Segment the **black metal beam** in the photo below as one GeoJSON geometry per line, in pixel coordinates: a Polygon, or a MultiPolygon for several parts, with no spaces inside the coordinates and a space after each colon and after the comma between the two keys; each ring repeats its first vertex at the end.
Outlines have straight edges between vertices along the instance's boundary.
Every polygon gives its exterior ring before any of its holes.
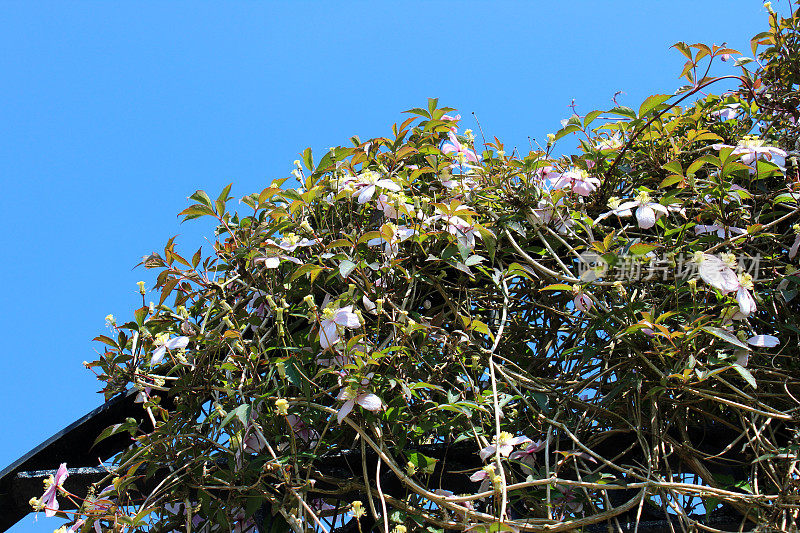
{"type": "Polygon", "coordinates": [[[84,490],[87,485],[101,478],[97,465],[130,445],[132,441],[128,433],[113,435],[93,447],[96,438],[106,427],[123,421],[130,417],[141,418],[144,412],[140,404],[134,402],[138,391],[133,389],[119,395],[90,412],[51,437],[0,472],[0,533],[5,532],[30,512],[31,508],[28,502],[31,497],[40,497],[44,491],[42,480],[55,472],[60,463],[66,462],[71,471],[65,488],[75,487],[76,491],[84,490]]]}

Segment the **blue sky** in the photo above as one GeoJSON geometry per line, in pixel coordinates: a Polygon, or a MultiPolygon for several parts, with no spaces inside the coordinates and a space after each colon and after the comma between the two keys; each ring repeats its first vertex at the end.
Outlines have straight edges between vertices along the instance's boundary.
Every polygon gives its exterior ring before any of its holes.
{"type": "MultiPolygon", "coordinates": [[[[5,230],[0,233],[0,334],[4,351],[0,358],[0,469],[101,402],[100,384],[80,363],[94,358],[93,336],[103,333],[106,314],[127,318],[140,301],[135,282],[153,278],[133,265],[178,233],[179,249],[191,254],[212,230],[198,221],[181,225],[175,214],[188,205],[186,198],[199,187],[215,194],[231,181],[236,197],[263,189],[271,179],[289,176],[293,162],[307,145],[319,151],[358,135],[364,138],[388,134],[391,123],[403,121],[402,110],[424,105],[429,96],[460,110],[464,126],[476,129],[470,115],[475,111],[487,136],[497,136],[510,147],[528,148],[528,136],[540,139],[557,130],[573,98],[579,113],[610,106],[613,93],[624,90],[619,102],[635,107],[650,94],[675,91],[682,57],[668,46],[677,41],[727,43],[749,55],[749,37],[767,27],[761,1],[722,0],[653,2],[573,0],[569,2],[151,2],[4,2],[0,15],[0,214],[5,230]]],[[[11,532],[51,532],[61,521],[30,515],[11,532]]]]}

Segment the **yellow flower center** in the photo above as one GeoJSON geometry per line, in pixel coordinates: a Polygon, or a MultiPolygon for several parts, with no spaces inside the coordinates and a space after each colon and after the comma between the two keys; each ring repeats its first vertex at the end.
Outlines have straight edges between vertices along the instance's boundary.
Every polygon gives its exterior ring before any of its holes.
{"type": "Polygon", "coordinates": [[[642,191],[637,195],[636,200],[641,204],[648,204],[652,202],[652,198],[651,197],[647,191],[642,191]]]}

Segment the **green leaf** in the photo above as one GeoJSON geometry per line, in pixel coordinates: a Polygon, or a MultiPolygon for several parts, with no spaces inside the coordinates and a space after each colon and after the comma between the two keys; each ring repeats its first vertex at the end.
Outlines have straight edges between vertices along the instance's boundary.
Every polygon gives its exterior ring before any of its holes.
{"type": "Polygon", "coordinates": [[[682,174],[682,168],[681,164],[679,160],[674,160],[667,163],[660,168],[662,168],[670,172],[677,174],[682,174]]]}
{"type": "Polygon", "coordinates": [[[348,278],[352,272],[357,266],[357,264],[349,260],[345,259],[339,265],[339,271],[340,275],[344,278],[348,278]]]}
{"type": "Polygon", "coordinates": [[[244,426],[248,425],[251,409],[251,405],[246,403],[239,406],[235,409],[229,412],[226,416],[221,423],[221,427],[225,427],[234,417],[238,418],[244,426]]]}
{"type": "Polygon", "coordinates": [[[672,97],[673,95],[657,94],[648,97],[641,105],[639,109],[639,118],[643,117],[647,115],[657,107],[672,97]]]}
{"type": "Polygon", "coordinates": [[[636,112],[629,107],[625,106],[618,106],[608,111],[609,113],[626,117],[633,119],[637,118],[636,112]]]}
{"type": "Polygon", "coordinates": [[[210,198],[206,192],[202,190],[198,190],[188,198],[200,203],[210,208],[213,208],[213,204],[210,198]]]}
{"type": "Polygon", "coordinates": [[[588,113],[585,115],[583,123],[584,127],[586,127],[592,122],[599,116],[604,112],[600,110],[596,110],[588,113]]]}
{"type": "Polygon", "coordinates": [[[409,452],[407,455],[408,461],[414,465],[418,470],[428,474],[433,473],[436,463],[439,460],[424,455],[424,454],[417,452],[409,452]]]}
{"type": "Polygon", "coordinates": [[[540,289],[539,288],[540,292],[547,291],[572,291],[572,286],[565,284],[550,284],[540,289]]]}
{"type": "Polygon", "coordinates": [[[148,313],[149,309],[148,307],[142,307],[134,311],[134,315],[136,322],[139,326],[142,326],[146,317],[148,313]]]}
{"type": "Polygon", "coordinates": [[[128,432],[135,431],[138,426],[138,422],[132,418],[128,418],[125,422],[106,427],[95,440],[91,447],[93,447],[103,440],[114,435],[124,432],[128,432]]]}
{"type": "Polygon", "coordinates": [[[579,131],[580,131],[580,127],[573,124],[570,124],[558,131],[555,135],[555,140],[559,140],[566,135],[579,131]]]}
{"type": "Polygon", "coordinates": [[[750,350],[749,346],[738,339],[738,338],[728,331],[720,328],[708,326],[706,327],[702,327],[701,329],[735,346],[745,349],[749,351],[750,350]]]}
{"type": "Polygon", "coordinates": [[[304,151],[302,155],[304,164],[308,170],[314,172],[314,165],[311,147],[307,147],[304,151]]]}
{"type": "Polygon", "coordinates": [[[671,186],[682,181],[684,178],[683,176],[674,174],[669,176],[660,182],[658,186],[659,189],[666,188],[671,186]]]}
{"type": "Polygon", "coordinates": [[[178,214],[179,217],[185,215],[185,220],[188,220],[200,217],[201,216],[212,216],[216,217],[216,212],[211,208],[200,204],[196,204],[185,209],[178,214]]]}
{"type": "Polygon", "coordinates": [[[639,256],[644,255],[650,252],[658,247],[660,245],[654,244],[640,243],[635,244],[630,247],[629,251],[634,255],[639,256]]]}
{"type": "Polygon", "coordinates": [[[754,377],[749,370],[742,366],[738,364],[731,365],[741,376],[753,389],[757,389],[757,383],[754,377]]]}

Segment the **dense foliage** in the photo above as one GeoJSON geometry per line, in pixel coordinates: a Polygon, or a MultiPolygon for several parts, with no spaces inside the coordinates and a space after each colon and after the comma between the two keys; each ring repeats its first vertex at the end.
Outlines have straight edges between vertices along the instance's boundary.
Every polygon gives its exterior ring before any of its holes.
{"type": "MultiPolygon", "coordinates": [[[[769,10],[769,30],[753,38],[753,60],[725,47],[678,43],[674,46],[687,60],[681,76],[689,83],[673,95],[653,95],[636,110],[624,106],[569,117],[544,146],[519,154],[496,139],[480,141],[434,99],[391,128],[391,135],[330,149],[317,163],[306,149],[293,174],[241,199],[241,212],[229,211],[230,185],[215,199],[198,190],[184,218],[213,217],[218,223],[213,251],[182,258],[172,240],[143,264],[158,271],[155,302],[136,311],[133,321],[118,324],[109,316],[112,334],[98,337],[106,351],[89,365],[104,383],[107,398],[135,386],[148,416],[109,428],[102,436],[130,431],[131,447],[115,459],[105,490],[95,486],[78,514],[66,513],[74,530],[247,531],[259,520],[274,531],[562,531],[671,517],[678,531],[732,520],[747,527],[789,529],[797,520],[800,383],[797,257],[800,240],[800,175],[797,168],[799,16],[782,17],[769,10]],[[556,158],[555,145],[577,138],[578,154],[556,158]],[[708,78],[709,65],[722,59],[736,74],[708,78]],[[728,83],[737,89],[719,96],[705,93],[712,85],[728,83]]],[[[36,507],[52,509],[62,480],[56,479],[36,507]]]]}

